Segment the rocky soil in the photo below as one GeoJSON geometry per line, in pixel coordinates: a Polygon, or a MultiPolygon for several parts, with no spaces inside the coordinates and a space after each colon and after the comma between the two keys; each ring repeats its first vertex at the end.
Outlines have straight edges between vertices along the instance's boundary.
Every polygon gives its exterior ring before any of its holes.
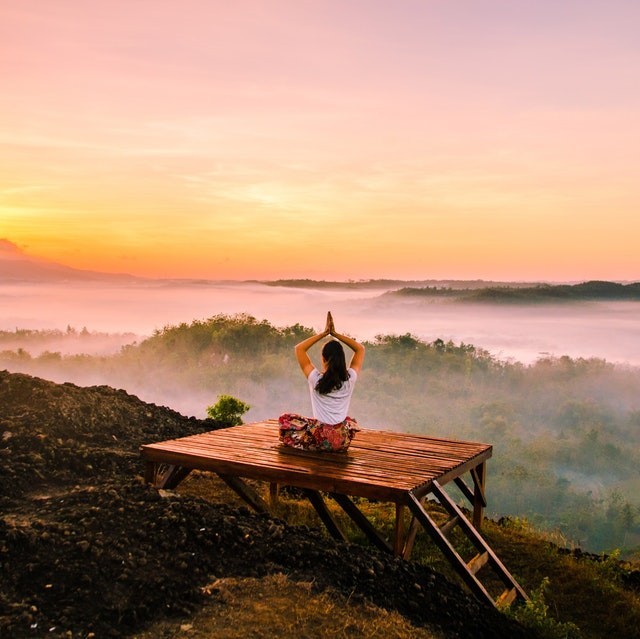
{"type": "Polygon", "coordinates": [[[222,426],[212,421],[185,417],[165,407],[147,404],[121,390],[102,387],[83,388],[0,371],[0,636],[4,638],[39,637],[126,637],[160,617],[193,612],[203,601],[202,587],[216,578],[262,576],[281,572],[299,581],[313,581],[317,589],[332,589],[401,613],[414,624],[439,629],[451,638],[514,638],[530,636],[524,629],[493,610],[482,606],[455,585],[426,567],[390,557],[364,546],[337,543],[318,530],[292,526],[271,517],[143,485],[139,445],[200,432],[222,426]]]}

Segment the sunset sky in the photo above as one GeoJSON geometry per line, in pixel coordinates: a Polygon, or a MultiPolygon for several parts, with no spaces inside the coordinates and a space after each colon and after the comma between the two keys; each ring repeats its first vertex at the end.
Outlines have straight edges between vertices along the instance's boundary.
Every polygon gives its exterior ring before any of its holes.
{"type": "Polygon", "coordinates": [[[155,276],[225,278],[308,277],[338,279],[381,277],[533,280],[640,279],[640,4],[635,0],[399,0],[152,0],[24,0],[3,3],[0,12],[0,235],[30,254],[81,268],[155,276]]]}

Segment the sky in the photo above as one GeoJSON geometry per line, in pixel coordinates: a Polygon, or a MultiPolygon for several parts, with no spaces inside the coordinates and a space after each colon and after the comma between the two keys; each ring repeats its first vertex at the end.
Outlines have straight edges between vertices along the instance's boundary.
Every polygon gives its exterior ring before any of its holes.
{"type": "Polygon", "coordinates": [[[308,277],[321,279],[430,278],[572,281],[591,279],[640,280],[640,37],[640,4],[635,0],[400,0],[171,0],[22,0],[0,6],[0,235],[31,255],[80,268],[157,277],[197,277],[223,279],[308,277]]]}

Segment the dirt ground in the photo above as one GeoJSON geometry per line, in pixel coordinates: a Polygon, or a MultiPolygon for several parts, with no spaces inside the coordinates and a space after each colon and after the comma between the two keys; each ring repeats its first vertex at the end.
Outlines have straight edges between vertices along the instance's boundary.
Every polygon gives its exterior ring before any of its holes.
{"type": "Polygon", "coordinates": [[[315,593],[331,593],[400,614],[413,626],[429,628],[446,637],[490,638],[531,636],[514,622],[476,602],[461,589],[427,567],[384,555],[369,547],[335,542],[318,529],[305,526],[293,527],[276,518],[226,504],[214,503],[193,495],[157,490],[143,484],[139,445],[219,428],[215,422],[185,417],[165,407],[147,404],[124,391],[103,387],[82,388],[69,384],[60,385],[24,375],[0,371],[0,636],[4,638],[39,637],[71,638],[135,636],[163,620],[183,619],[208,606],[230,606],[228,597],[211,598],[205,586],[226,579],[256,579],[281,574],[296,582],[312,583],[315,593]]]}

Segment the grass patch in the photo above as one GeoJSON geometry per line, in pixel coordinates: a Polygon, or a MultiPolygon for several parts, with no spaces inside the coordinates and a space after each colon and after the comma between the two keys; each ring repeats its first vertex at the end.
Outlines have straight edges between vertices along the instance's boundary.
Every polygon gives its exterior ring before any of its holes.
{"type": "Polygon", "coordinates": [[[416,639],[442,639],[443,635],[412,626],[400,614],[389,612],[369,604],[354,604],[342,595],[333,592],[313,593],[311,583],[292,582],[281,574],[258,579],[218,579],[203,590],[211,599],[199,612],[185,620],[165,621],[155,624],[143,633],[134,635],[138,639],[158,639],[176,637],[187,639],[238,639],[276,637],[280,639],[325,638],[416,639]]]}

